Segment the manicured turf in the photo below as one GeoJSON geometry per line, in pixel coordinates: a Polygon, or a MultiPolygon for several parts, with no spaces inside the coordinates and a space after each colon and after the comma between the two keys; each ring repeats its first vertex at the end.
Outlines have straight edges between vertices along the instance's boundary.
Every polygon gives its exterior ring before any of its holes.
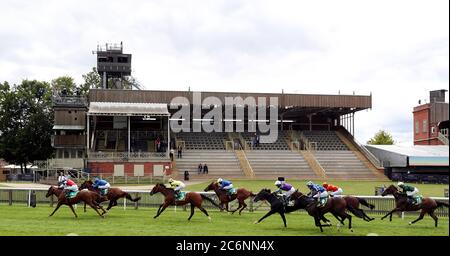
{"type": "MultiPolygon", "coordinates": [[[[374,195],[375,187],[386,185],[387,186],[391,184],[397,184],[397,182],[387,181],[341,181],[325,180],[329,183],[339,186],[344,190],[344,194],[351,195],[374,195]]],[[[263,188],[269,188],[273,190],[275,188],[274,183],[276,179],[275,177],[273,181],[267,180],[232,180],[234,187],[243,187],[252,190],[255,194],[263,188]]],[[[448,185],[432,184],[411,184],[417,187],[422,195],[428,197],[444,197],[444,188],[448,189],[448,185]]],[[[306,185],[307,180],[288,180],[288,182],[301,192],[308,192],[306,185]]],[[[195,191],[203,191],[211,181],[206,181],[202,183],[187,186],[186,190],[195,191]]],[[[321,185],[323,181],[313,180],[321,185]]]]}
{"type": "MultiPolygon", "coordinates": [[[[76,211],[79,217],[75,219],[68,206],[62,206],[53,217],[47,217],[54,209],[44,205],[33,208],[22,206],[10,206],[2,204],[0,208],[0,235],[24,236],[47,235],[65,235],[73,233],[84,236],[91,235],[113,236],[117,235],[136,236],[163,236],[170,235],[197,236],[212,236],[216,235],[235,236],[247,235],[254,236],[265,236],[269,235],[282,236],[286,235],[293,236],[347,236],[351,235],[362,236],[373,233],[383,236],[449,236],[449,222],[448,218],[439,217],[439,227],[435,229],[433,220],[428,216],[423,220],[413,225],[407,223],[416,217],[408,216],[403,220],[395,215],[391,223],[386,219],[382,222],[379,215],[373,215],[376,219],[370,223],[354,218],[353,224],[355,232],[350,232],[347,227],[342,227],[339,232],[336,226],[325,228],[324,232],[320,233],[319,229],[314,226],[312,218],[304,213],[292,213],[287,215],[288,228],[283,228],[282,220],[279,215],[273,215],[256,225],[252,223],[266,213],[261,211],[251,213],[246,212],[241,215],[232,215],[214,210],[209,210],[213,222],[208,221],[207,217],[197,210],[191,221],[186,221],[190,213],[178,207],[176,213],[173,207],[168,208],[158,219],[152,219],[156,212],[156,208],[144,208],[123,210],[119,208],[113,208],[105,219],[101,219],[91,208],[84,214],[80,206],[76,211]],[[239,224],[239,229],[223,227],[235,227],[239,224]]],[[[333,217],[328,216],[334,225],[338,222],[333,217]]]]}

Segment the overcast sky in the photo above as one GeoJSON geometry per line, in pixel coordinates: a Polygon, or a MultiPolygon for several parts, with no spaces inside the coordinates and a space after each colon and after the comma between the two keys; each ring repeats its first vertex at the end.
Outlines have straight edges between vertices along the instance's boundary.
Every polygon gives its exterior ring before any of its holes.
{"type": "Polygon", "coordinates": [[[124,41],[124,52],[133,54],[132,65],[133,75],[146,89],[167,90],[180,90],[215,91],[287,92],[293,93],[350,94],[373,95],[373,109],[356,113],[356,138],[364,143],[381,128],[391,132],[398,143],[412,145],[412,110],[419,100],[428,100],[428,90],[448,88],[449,82],[449,1],[299,1],[228,0],[180,1],[37,1],[0,0],[0,80],[17,83],[24,79],[50,80],[58,76],[67,75],[74,77],[78,83],[82,83],[82,74],[89,72],[97,63],[92,51],[99,44],[124,41]]]}

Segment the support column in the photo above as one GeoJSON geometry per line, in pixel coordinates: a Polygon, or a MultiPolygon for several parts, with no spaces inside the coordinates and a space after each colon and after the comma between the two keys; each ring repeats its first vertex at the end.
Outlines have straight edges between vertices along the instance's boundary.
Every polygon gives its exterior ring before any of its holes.
{"type": "Polygon", "coordinates": [[[128,160],[130,157],[130,116],[127,116],[128,120],[128,160]]]}
{"type": "Polygon", "coordinates": [[[166,149],[167,158],[168,157],[170,157],[170,151],[171,147],[170,140],[170,117],[168,114],[167,119],[167,133],[168,131],[167,140],[167,145],[168,145],[166,149]]]}
{"type": "Polygon", "coordinates": [[[106,89],[107,87],[107,79],[106,72],[103,72],[103,77],[102,81],[103,85],[103,89],[106,89]]]}
{"type": "Polygon", "coordinates": [[[354,111],[352,114],[352,136],[355,136],[354,131],[354,111]]]}
{"type": "Polygon", "coordinates": [[[308,115],[309,123],[309,131],[312,131],[312,115],[308,115]]]}
{"type": "Polygon", "coordinates": [[[91,116],[87,115],[87,128],[86,143],[87,143],[86,148],[87,152],[89,151],[89,147],[90,143],[89,144],[90,128],[90,117],[91,116]]]}

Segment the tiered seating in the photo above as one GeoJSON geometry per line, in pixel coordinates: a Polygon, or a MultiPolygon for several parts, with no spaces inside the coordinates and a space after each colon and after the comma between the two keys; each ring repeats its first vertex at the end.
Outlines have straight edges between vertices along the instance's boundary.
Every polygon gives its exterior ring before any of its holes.
{"type": "Polygon", "coordinates": [[[315,142],[317,145],[316,150],[349,150],[347,146],[342,142],[336,134],[335,131],[302,131],[303,135],[310,141],[308,142],[315,142]]]}
{"type": "Polygon", "coordinates": [[[190,133],[176,133],[177,140],[183,140],[185,143],[185,149],[188,150],[225,150],[225,146],[224,141],[228,139],[227,133],[211,133],[201,132],[199,133],[194,132],[190,133]]]}
{"type": "Polygon", "coordinates": [[[313,171],[312,171],[307,163],[299,153],[288,150],[256,150],[252,151],[246,151],[246,156],[257,178],[271,178],[273,179],[279,176],[292,178],[309,179],[318,178],[313,171]]]}
{"type": "Polygon", "coordinates": [[[181,174],[185,171],[189,171],[191,178],[202,178],[211,179],[220,177],[229,178],[233,177],[234,178],[238,177],[242,178],[246,175],[241,171],[239,163],[233,151],[217,150],[187,150],[182,153],[182,158],[176,158],[176,162],[177,168],[181,174]],[[198,165],[201,163],[206,163],[209,170],[208,175],[197,175],[198,165]]]}
{"type": "Polygon", "coordinates": [[[249,149],[254,150],[290,150],[288,144],[287,146],[286,140],[287,132],[283,131],[278,131],[278,136],[275,142],[273,143],[260,143],[258,147],[252,147],[252,138],[256,135],[253,133],[245,132],[241,133],[242,138],[243,137],[247,144],[249,149]]]}
{"type": "Polygon", "coordinates": [[[377,178],[357,157],[352,151],[346,150],[338,150],[334,151],[330,150],[323,150],[319,151],[314,152],[315,157],[325,171],[326,175],[330,178],[347,179],[375,179],[377,178]]]}

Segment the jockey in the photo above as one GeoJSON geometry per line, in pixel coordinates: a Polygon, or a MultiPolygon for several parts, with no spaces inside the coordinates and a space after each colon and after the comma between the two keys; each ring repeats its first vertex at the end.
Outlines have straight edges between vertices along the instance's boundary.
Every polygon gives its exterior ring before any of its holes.
{"type": "Polygon", "coordinates": [[[307,183],[307,187],[309,188],[311,192],[311,196],[316,199],[319,204],[318,205],[318,206],[322,206],[322,201],[328,197],[328,195],[327,190],[323,187],[319,185],[312,182],[313,181],[308,181],[307,183]]]}
{"type": "Polygon", "coordinates": [[[186,185],[182,182],[171,178],[167,181],[169,182],[171,188],[174,189],[176,199],[177,197],[178,199],[179,193],[181,190],[181,189],[185,188],[186,185]]]}
{"type": "Polygon", "coordinates": [[[398,182],[397,186],[401,188],[403,190],[402,192],[407,194],[408,198],[408,203],[415,204],[417,203],[416,197],[419,193],[419,190],[415,187],[407,185],[402,182],[398,182]]]}
{"type": "Polygon", "coordinates": [[[225,180],[221,178],[218,178],[217,182],[220,186],[220,189],[227,191],[227,194],[230,195],[231,195],[231,191],[233,187],[233,185],[231,181],[225,180]]]}
{"type": "Polygon", "coordinates": [[[330,196],[339,197],[343,194],[343,192],[342,188],[335,186],[331,184],[327,184],[325,181],[322,185],[326,190],[329,194],[330,196]]]}
{"type": "Polygon", "coordinates": [[[59,187],[64,189],[67,198],[69,194],[71,192],[77,193],[78,192],[78,188],[77,184],[70,179],[64,176],[61,179],[61,183],[59,187]]]}
{"type": "Polygon", "coordinates": [[[105,180],[97,178],[95,178],[93,186],[94,188],[98,188],[100,190],[100,194],[103,196],[107,194],[108,192],[109,187],[110,189],[110,183],[105,180]]]}
{"type": "Polygon", "coordinates": [[[279,187],[277,188],[279,189],[273,192],[277,194],[281,193],[283,199],[285,204],[288,204],[290,199],[290,196],[295,192],[295,188],[290,184],[283,181],[278,180],[275,182],[275,186],[279,187]],[[285,193],[282,192],[285,191],[285,193]]]}

